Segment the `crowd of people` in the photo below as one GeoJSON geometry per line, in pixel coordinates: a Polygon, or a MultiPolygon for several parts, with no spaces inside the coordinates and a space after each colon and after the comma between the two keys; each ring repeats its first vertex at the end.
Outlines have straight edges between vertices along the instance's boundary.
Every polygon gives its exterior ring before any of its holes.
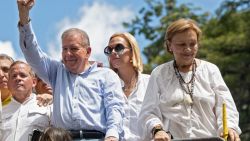
{"type": "Polygon", "coordinates": [[[61,61],[57,61],[47,55],[40,47],[33,30],[29,14],[36,0],[17,0],[19,15],[18,30],[19,28],[20,47],[27,62],[15,61],[9,56],[5,54],[0,54],[0,93],[1,97],[0,112],[0,141],[7,141],[108,141],[169,141],[173,139],[184,139],[218,137],[227,137],[232,141],[240,141],[239,114],[229,89],[225,83],[219,70],[216,65],[196,57],[199,47],[199,43],[202,33],[196,22],[190,19],[179,19],[170,24],[166,31],[164,45],[167,51],[173,56],[173,60],[156,67],[150,75],[143,73],[143,64],[138,44],[134,36],[126,32],[116,33],[111,36],[103,52],[108,58],[109,68],[103,66],[98,63],[89,60],[92,50],[88,35],[84,30],[77,28],[71,28],[64,31],[61,37],[62,44],[61,61]],[[226,104],[228,133],[223,132],[222,103],[226,104]]]}

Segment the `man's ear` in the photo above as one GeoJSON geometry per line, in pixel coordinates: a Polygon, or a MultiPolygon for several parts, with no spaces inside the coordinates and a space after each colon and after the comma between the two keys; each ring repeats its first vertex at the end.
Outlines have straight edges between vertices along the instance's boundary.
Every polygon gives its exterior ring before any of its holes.
{"type": "Polygon", "coordinates": [[[91,52],[91,47],[88,47],[87,49],[87,53],[90,54],[91,52]]]}
{"type": "Polygon", "coordinates": [[[32,85],[33,89],[37,84],[37,78],[35,77],[31,78],[33,79],[33,87],[32,85]]]}
{"type": "Polygon", "coordinates": [[[87,57],[89,58],[91,53],[91,47],[89,47],[86,49],[87,53],[87,57]]]}

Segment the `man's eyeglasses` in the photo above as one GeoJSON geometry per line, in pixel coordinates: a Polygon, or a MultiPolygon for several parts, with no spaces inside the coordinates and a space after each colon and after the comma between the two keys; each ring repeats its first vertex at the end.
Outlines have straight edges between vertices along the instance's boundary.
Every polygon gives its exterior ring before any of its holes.
{"type": "Polygon", "coordinates": [[[128,47],[125,47],[125,46],[121,44],[117,44],[116,46],[112,48],[113,47],[107,46],[104,50],[104,54],[108,56],[110,56],[112,54],[113,50],[119,55],[121,55],[123,52],[125,48],[127,48],[132,49],[128,47]]]}

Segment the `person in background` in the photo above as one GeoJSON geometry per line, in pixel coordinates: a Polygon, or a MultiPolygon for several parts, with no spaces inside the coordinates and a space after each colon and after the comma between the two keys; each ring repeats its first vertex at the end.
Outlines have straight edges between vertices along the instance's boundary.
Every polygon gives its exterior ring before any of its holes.
{"type": "Polygon", "coordinates": [[[140,137],[138,134],[137,127],[139,113],[141,109],[142,101],[143,101],[148,82],[150,76],[142,73],[143,69],[143,66],[139,48],[135,38],[129,33],[123,32],[125,33],[117,33],[112,35],[109,40],[108,46],[104,49],[104,53],[108,56],[110,68],[116,72],[120,78],[121,83],[124,94],[125,104],[125,115],[123,123],[124,125],[124,133],[125,131],[124,140],[127,141],[136,141],[140,139],[140,137]]]}
{"type": "Polygon", "coordinates": [[[72,141],[72,139],[69,132],[61,128],[52,127],[48,127],[42,134],[39,140],[40,141],[72,141]]]}
{"type": "Polygon", "coordinates": [[[173,55],[174,60],[165,63],[157,67],[152,71],[142,108],[139,118],[139,123],[141,130],[141,134],[144,140],[145,141],[152,139],[156,141],[169,141],[170,137],[169,130],[173,137],[178,139],[189,138],[217,137],[222,135],[223,130],[222,117],[222,106],[225,102],[227,109],[227,122],[230,141],[240,141],[239,135],[241,131],[238,125],[239,119],[239,114],[236,108],[234,101],[230,92],[222,77],[220,72],[217,66],[209,62],[196,58],[199,47],[199,41],[201,37],[201,30],[193,20],[189,19],[179,19],[171,24],[167,29],[165,37],[165,43],[167,51],[173,55]]]}
{"type": "Polygon", "coordinates": [[[1,99],[2,105],[3,107],[9,104],[11,100],[11,94],[9,90],[7,85],[8,79],[8,72],[11,65],[14,61],[11,57],[5,54],[0,54],[0,83],[1,99]]]}
{"type": "MultiPolygon", "coordinates": [[[[1,102],[3,107],[9,104],[11,100],[11,94],[9,90],[7,85],[8,79],[8,74],[9,68],[14,61],[13,58],[5,54],[0,54],[0,84],[1,98],[1,102]]],[[[38,103],[38,105],[42,106],[46,106],[49,103],[51,103],[53,97],[45,94],[37,97],[38,103]]],[[[51,93],[51,91],[48,89],[49,91],[47,92],[51,93]]]]}
{"type": "Polygon", "coordinates": [[[37,81],[37,85],[35,86],[35,90],[36,94],[40,95],[41,94],[47,94],[54,95],[52,93],[53,91],[50,85],[46,83],[36,75],[37,81]]]}
{"type": "Polygon", "coordinates": [[[2,117],[2,123],[0,127],[0,141],[29,141],[29,135],[34,129],[38,129],[43,130],[50,125],[49,123],[51,111],[50,107],[41,107],[37,105],[36,96],[32,91],[36,84],[36,80],[35,75],[31,68],[28,64],[20,61],[16,61],[10,66],[8,76],[9,76],[8,83],[8,88],[12,95],[10,103],[3,108],[2,117]]]}
{"type": "Polygon", "coordinates": [[[122,121],[124,114],[124,110],[123,108],[124,102],[122,97],[123,95],[118,75],[110,69],[102,67],[97,67],[97,63],[91,64],[89,62],[89,58],[91,54],[91,50],[89,38],[86,32],[77,28],[71,28],[65,31],[64,32],[61,37],[62,41],[62,62],[54,60],[46,55],[41,49],[37,42],[36,38],[31,26],[31,22],[29,16],[29,12],[34,4],[34,0],[17,0],[20,20],[18,26],[20,34],[20,47],[27,61],[32,67],[38,76],[51,86],[53,90],[53,113],[51,119],[52,125],[67,130],[71,133],[73,140],[95,140],[118,141],[122,135],[123,131],[122,126],[122,121]]]}
{"type": "MultiPolygon", "coordinates": [[[[5,54],[0,54],[0,95],[1,99],[0,104],[0,126],[2,123],[2,107],[4,107],[10,103],[11,99],[11,93],[8,88],[7,84],[8,80],[8,73],[10,66],[14,61],[11,57],[5,54]]],[[[1,137],[1,132],[0,135],[1,137]]]]}

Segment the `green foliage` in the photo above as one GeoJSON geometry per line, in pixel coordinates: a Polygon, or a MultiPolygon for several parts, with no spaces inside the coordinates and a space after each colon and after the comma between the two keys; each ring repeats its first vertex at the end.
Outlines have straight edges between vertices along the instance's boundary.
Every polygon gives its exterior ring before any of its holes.
{"type": "Polygon", "coordinates": [[[249,39],[250,31],[250,20],[249,22],[250,14],[250,2],[246,3],[247,1],[240,0],[238,1],[231,1],[227,0],[229,1],[225,1],[217,11],[217,16],[208,21],[203,27],[204,37],[202,41],[202,47],[201,49],[206,59],[218,65],[221,71],[225,81],[230,89],[233,96],[238,109],[240,113],[240,126],[242,130],[241,141],[248,141],[250,138],[250,86],[250,43],[249,39]]]}
{"type": "Polygon", "coordinates": [[[144,48],[143,54],[148,57],[147,58],[148,63],[145,67],[145,72],[150,72],[156,66],[171,59],[172,57],[170,54],[166,56],[166,55],[163,43],[164,43],[164,39],[165,31],[169,24],[174,21],[180,18],[191,18],[197,21],[202,24],[207,20],[209,13],[195,14],[201,9],[196,7],[191,4],[186,4],[188,5],[182,4],[177,7],[176,0],[146,0],[148,7],[144,7],[139,11],[140,16],[138,16],[130,23],[124,23],[124,26],[128,28],[132,34],[143,35],[147,39],[152,41],[153,43],[144,48]]]}
{"type": "Polygon", "coordinates": [[[246,141],[250,140],[250,61],[250,0],[224,0],[220,7],[216,11],[216,16],[208,18],[208,13],[197,14],[199,8],[191,6],[193,4],[182,4],[178,6],[176,4],[176,0],[145,0],[148,6],[142,8],[138,16],[130,23],[125,23],[125,26],[130,30],[132,34],[143,35],[147,39],[153,42],[144,48],[143,52],[146,57],[148,62],[145,66],[146,73],[150,73],[153,68],[172,59],[172,55],[166,54],[163,46],[165,30],[172,21],[181,18],[190,18],[196,20],[200,25],[203,31],[203,38],[202,38],[198,57],[209,61],[215,64],[220,68],[223,78],[230,89],[233,96],[239,112],[240,112],[240,126],[242,130],[241,140],[246,141]]]}

